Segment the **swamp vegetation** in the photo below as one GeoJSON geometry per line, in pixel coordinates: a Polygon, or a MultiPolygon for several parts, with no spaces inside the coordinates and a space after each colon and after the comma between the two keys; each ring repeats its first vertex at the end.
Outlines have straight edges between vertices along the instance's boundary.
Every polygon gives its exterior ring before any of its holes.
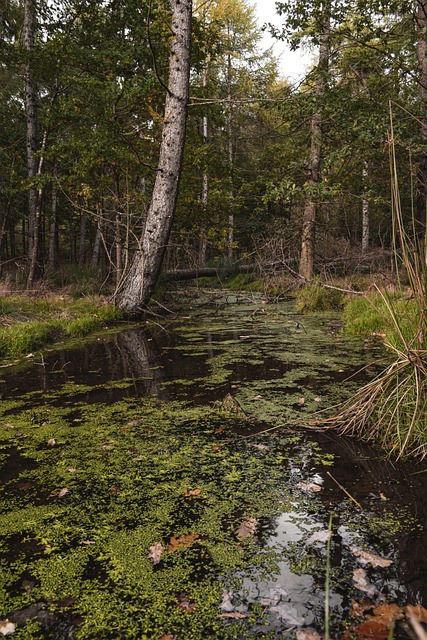
{"type": "Polygon", "coordinates": [[[385,357],[381,340],[346,337],[335,311],[301,317],[292,302],[268,303],[257,293],[211,293],[209,301],[180,298],[186,311],[160,323],[113,328],[71,346],[35,354],[32,361],[4,368],[1,383],[0,458],[1,632],[28,639],[125,639],[291,638],[310,629],[322,635],[327,625],[331,636],[386,638],[393,626],[395,637],[411,637],[410,616],[423,620],[427,595],[425,556],[426,484],[423,463],[390,463],[377,450],[329,431],[307,430],[309,420],[333,404],[354,394],[368,374],[360,366],[385,357]],[[330,515],[332,535],[327,543],[330,515]]]}

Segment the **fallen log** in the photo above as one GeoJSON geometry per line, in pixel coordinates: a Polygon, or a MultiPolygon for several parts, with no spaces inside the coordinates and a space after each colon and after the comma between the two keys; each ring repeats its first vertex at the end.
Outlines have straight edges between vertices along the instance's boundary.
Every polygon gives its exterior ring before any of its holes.
{"type": "MultiPolygon", "coordinates": [[[[196,279],[202,277],[216,277],[230,273],[230,268],[224,267],[199,267],[201,268],[187,269],[181,269],[166,271],[164,275],[169,279],[178,281],[196,279]]],[[[239,273],[250,273],[256,270],[256,265],[252,265],[243,265],[233,266],[233,269],[239,273]]]]}

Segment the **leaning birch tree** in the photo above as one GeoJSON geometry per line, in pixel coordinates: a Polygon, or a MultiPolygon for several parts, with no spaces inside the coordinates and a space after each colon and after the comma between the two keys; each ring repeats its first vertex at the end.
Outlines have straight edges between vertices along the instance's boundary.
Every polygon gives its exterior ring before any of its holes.
{"type": "Polygon", "coordinates": [[[176,205],[182,166],[186,129],[189,88],[191,33],[192,0],[171,0],[171,24],[172,34],[169,62],[169,75],[165,103],[164,117],[159,159],[153,191],[143,231],[129,269],[125,274],[115,296],[115,305],[127,313],[141,313],[149,301],[155,288],[161,269],[172,226],[176,205]]]}

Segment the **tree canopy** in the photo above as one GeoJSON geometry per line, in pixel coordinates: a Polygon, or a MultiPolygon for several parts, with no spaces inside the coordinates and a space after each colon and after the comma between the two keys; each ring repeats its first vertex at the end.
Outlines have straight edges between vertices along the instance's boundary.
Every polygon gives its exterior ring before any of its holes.
{"type": "MultiPolygon", "coordinates": [[[[390,115],[392,111],[403,204],[409,214],[415,205],[418,232],[424,235],[427,185],[427,82],[426,41],[427,7],[425,0],[398,2],[383,0],[291,0],[276,2],[281,28],[272,29],[276,38],[286,39],[292,48],[311,47],[314,66],[296,86],[280,75],[276,58],[261,47],[262,29],[248,0],[194,2],[186,142],[174,222],[164,254],[167,268],[191,267],[256,258],[279,263],[296,273],[303,252],[308,203],[314,203],[312,271],[301,275],[308,280],[326,264],[338,264],[343,255],[390,247],[392,231],[389,176],[390,115]],[[319,53],[325,41],[325,13],[328,17],[328,51],[319,53]],[[314,166],[313,139],[321,133],[314,166]],[[317,116],[321,129],[312,126],[317,116]]],[[[158,170],[168,83],[171,40],[171,4],[162,0],[60,0],[53,4],[45,0],[11,0],[2,7],[0,81],[0,275],[32,285],[47,274],[54,278],[72,268],[99,271],[105,283],[120,287],[140,246],[158,170]]]]}

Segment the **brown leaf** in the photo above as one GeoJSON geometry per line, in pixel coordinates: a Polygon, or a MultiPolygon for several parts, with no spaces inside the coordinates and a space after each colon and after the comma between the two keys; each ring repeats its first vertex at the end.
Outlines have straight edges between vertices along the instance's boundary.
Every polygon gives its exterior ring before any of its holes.
{"type": "Polygon", "coordinates": [[[192,490],[185,490],[184,495],[186,497],[192,497],[200,495],[200,493],[203,491],[199,488],[192,490]]]}
{"type": "Polygon", "coordinates": [[[308,627],[306,628],[297,630],[295,635],[296,639],[297,640],[322,640],[322,638],[316,630],[312,628],[308,627]]]}
{"type": "Polygon", "coordinates": [[[164,548],[162,544],[163,543],[158,542],[153,545],[149,547],[149,549],[148,558],[152,559],[154,565],[159,563],[163,554],[164,548]]]}
{"type": "Polygon", "coordinates": [[[356,547],[352,547],[351,550],[354,556],[359,557],[362,562],[370,564],[375,567],[387,567],[391,565],[393,561],[381,557],[365,550],[356,547]]]}
{"type": "Polygon", "coordinates": [[[16,629],[16,624],[12,622],[11,622],[7,619],[3,620],[0,620],[0,633],[4,636],[10,635],[14,633],[16,629]]]}
{"type": "Polygon", "coordinates": [[[353,571],[353,581],[355,586],[360,590],[366,593],[369,597],[373,598],[376,595],[377,591],[374,585],[369,582],[366,576],[366,572],[362,568],[358,568],[353,571]]]}
{"type": "Polygon", "coordinates": [[[255,518],[247,516],[240,524],[235,530],[235,535],[239,538],[245,538],[253,536],[255,532],[259,522],[255,518]]]}
{"type": "Polygon", "coordinates": [[[119,486],[116,485],[111,487],[110,486],[109,493],[112,495],[119,493],[120,489],[119,486]]]}
{"type": "Polygon", "coordinates": [[[165,634],[158,640],[175,640],[175,636],[174,636],[170,634],[165,634]]]}
{"type": "Polygon", "coordinates": [[[260,450],[267,450],[270,448],[266,445],[262,444],[252,444],[249,446],[251,446],[260,450]]]}
{"type": "Polygon", "coordinates": [[[75,468],[69,468],[66,470],[70,473],[74,473],[78,470],[75,468]]]}
{"type": "Polygon", "coordinates": [[[305,399],[304,397],[300,397],[298,400],[298,404],[300,405],[304,405],[305,403],[305,399]]]}
{"type": "Polygon", "coordinates": [[[86,545],[92,545],[96,544],[95,541],[93,541],[86,539],[88,540],[83,540],[82,539],[81,544],[86,545]]]}
{"type": "Polygon", "coordinates": [[[369,640],[386,640],[389,635],[389,627],[383,623],[378,621],[374,619],[368,619],[356,627],[351,630],[351,637],[369,640]]]}
{"type": "Polygon", "coordinates": [[[395,620],[400,619],[404,616],[403,609],[396,604],[392,603],[382,603],[372,610],[376,620],[384,624],[389,628],[391,627],[395,620]]]}
{"type": "Polygon", "coordinates": [[[49,447],[50,446],[55,446],[56,444],[56,440],[54,438],[50,438],[47,443],[49,447]]]}
{"type": "Polygon", "coordinates": [[[323,488],[318,484],[310,482],[298,482],[296,486],[298,488],[304,490],[302,491],[315,492],[320,492],[323,488]]]}
{"type": "Polygon", "coordinates": [[[415,618],[418,622],[427,624],[427,610],[423,606],[419,605],[408,605],[405,607],[405,611],[408,617],[415,618]]]}
{"type": "Polygon", "coordinates": [[[221,450],[221,447],[219,446],[215,446],[217,445],[213,446],[212,445],[211,450],[216,452],[221,450]]]}
{"type": "Polygon", "coordinates": [[[26,491],[32,488],[33,487],[33,483],[30,481],[20,481],[22,482],[17,482],[15,486],[20,490],[22,491],[26,491]]]}
{"type": "Polygon", "coordinates": [[[130,427],[134,427],[138,426],[142,423],[142,419],[136,419],[127,423],[127,426],[130,427]]]}
{"type": "Polygon", "coordinates": [[[57,494],[60,498],[61,497],[65,496],[68,492],[69,491],[67,487],[64,487],[60,489],[57,494]]]}
{"type": "Polygon", "coordinates": [[[178,539],[174,536],[171,538],[167,549],[169,553],[177,550],[183,548],[191,547],[199,537],[200,537],[198,533],[192,533],[188,534],[181,535],[178,539]]]}
{"type": "Polygon", "coordinates": [[[219,434],[223,432],[226,428],[226,425],[221,425],[215,429],[213,433],[215,434],[219,434]]]}
{"type": "Polygon", "coordinates": [[[362,601],[357,601],[352,598],[351,605],[350,614],[354,616],[361,616],[366,613],[366,611],[372,610],[374,605],[371,600],[365,599],[360,600],[362,601]]]}
{"type": "Polygon", "coordinates": [[[196,608],[196,604],[195,603],[190,601],[187,595],[181,593],[178,597],[178,607],[189,613],[193,612],[196,608]]]}
{"type": "Polygon", "coordinates": [[[227,613],[222,613],[217,616],[219,618],[226,618],[241,619],[246,618],[249,616],[248,615],[238,612],[225,612],[227,613]]]}

